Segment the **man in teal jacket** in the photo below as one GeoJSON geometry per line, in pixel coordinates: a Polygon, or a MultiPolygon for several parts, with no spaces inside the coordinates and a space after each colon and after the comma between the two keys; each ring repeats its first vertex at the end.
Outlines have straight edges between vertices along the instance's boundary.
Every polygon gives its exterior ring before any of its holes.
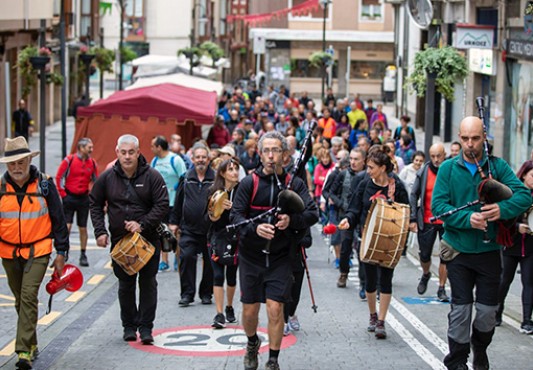
{"type": "Polygon", "coordinates": [[[486,174],[489,164],[494,179],[508,186],[514,192],[511,198],[496,203],[473,206],[444,217],[444,232],[440,255],[447,260],[448,277],[451,285],[452,295],[451,311],[448,316],[448,331],[449,353],[443,361],[447,369],[467,369],[467,362],[471,345],[473,350],[473,361],[474,369],[489,369],[489,363],[486,351],[494,333],[496,312],[498,307],[498,291],[501,269],[500,252],[501,246],[496,242],[497,230],[497,221],[511,219],[524,212],[531,206],[531,195],[504,160],[491,156],[489,161],[484,151],[485,134],[482,121],[476,117],[467,117],[461,122],[459,136],[462,148],[460,155],[444,162],[439,169],[432,200],[432,211],[434,215],[441,215],[480,198],[476,189],[482,178],[476,165],[476,160],[486,174]],[[472,307],[475,300],[476,313],[472,326],[472,307]],[[491,241],[483,241],[485,229],[491,241]],[[448,256],[443,256],[444,249],[448,251],[448,256]]]}

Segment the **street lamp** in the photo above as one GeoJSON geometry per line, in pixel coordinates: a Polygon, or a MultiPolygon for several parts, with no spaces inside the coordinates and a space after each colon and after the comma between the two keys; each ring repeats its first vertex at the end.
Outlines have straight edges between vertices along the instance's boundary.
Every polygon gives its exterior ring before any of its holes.
{"type": "MultiPolygon", "coordinates": [[[[322,46],[322,51],[326,53],[326,22],[328,5],[333,2],[331,1],[333,0],[319,0],[320,4],[323,8],[323,25],[322,46]]],[[[322,73],[322,87],[321,96],[322,102],[324,102],[325,94],[325,74],[327,69],[323,68],[322,73]]]]}

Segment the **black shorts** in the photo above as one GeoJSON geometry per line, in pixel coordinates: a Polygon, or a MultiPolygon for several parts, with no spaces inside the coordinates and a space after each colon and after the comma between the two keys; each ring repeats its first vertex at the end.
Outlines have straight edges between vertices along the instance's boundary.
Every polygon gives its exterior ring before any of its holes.
{"type": "Polygon", "coordinates": [[[66,221],[67,224],[72,224],[74,217],[74,213],[76,213],[77,225],[84,228],[87,227],[88,218],[89,212],[89,195],[81,195],[67,194],[63,199],[63,208],[66,221]]]}
{"type": "Polygon", "coordinates": [[[241,302],[246,304],[261,303],[265,303],[267,299],[282,303],[289,302],[293,280],[290,259],[276,261],[276,263],[268,268],[247,261],[240,256],[239,261],[239,279],[241,294],[241,302]]]}
{"type": "Polygon", "coordinates": [[[439,236],[439,240],[441,239],[444,232],[443,225],[428,224],[424,224],[424,229],[418,231],[419,255],[420,261],[425,263],[431,261],[432,252],[437,236],[439,236]]]}

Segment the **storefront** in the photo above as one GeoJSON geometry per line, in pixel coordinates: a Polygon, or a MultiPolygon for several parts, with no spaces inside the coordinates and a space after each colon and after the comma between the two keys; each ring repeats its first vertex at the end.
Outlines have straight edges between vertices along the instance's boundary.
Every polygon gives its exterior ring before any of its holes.
{"type": "Polygon", "coordinates": [[[533,36],[524,32],[524,29],[510,31],[510,36],[506,41],[506,74],[507,82],[506,86],[507,92],[506,110],[505,114],[506,118],[506,132],[508,132],[506,144],[506,157],[513,169],[517,169],[525,160],[530,159],[531,152],[533,147],[533,36]]]}

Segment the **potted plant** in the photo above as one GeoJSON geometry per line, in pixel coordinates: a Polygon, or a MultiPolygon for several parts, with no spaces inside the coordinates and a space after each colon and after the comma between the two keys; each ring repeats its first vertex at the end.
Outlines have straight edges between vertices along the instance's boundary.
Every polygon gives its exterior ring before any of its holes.
{"type": "Polygon", "coordinates": [[[201,44],[199,48],[212,59],[212,67],[215,67],[217,61],[224,57],[224,52],[222,48],[215,43],[208,41],[206,41],[201,44]]]}
{"type": "Polygon", "coordinates": [[[95,62],[96,66],[100,71],[101,73],[106,72],[113,73],[113,63],[115,59],[115,55],[114,51],[101,47],[95,47],[93,50],[95,57],[95,62]]]}
{"type": "Polygon", "coordinates": [[[318,51],[313,53],[312,53],[308,59],[311,65],[311,66],[318,67],[325,67],[329,65],[333,62],[333,58],[332,55],[327,53],[323,51],[318,51]]]}
{"type": "Polygon", "coordinates": [[[43,47],[39,49],[36,46],[30,45],[19,51],[16,67],[22,79],[22,97],[25,98],[30,94],[31,90],[37,83],[37,71],[42,68],[46,73],[46,82],[61,85],[64,81],[63,76],[50,70],[48,62],[50,62],[52,53],[49,48],[43,47]]]}
{"type": "Polygon", "coordinates": [[[177,54],[178,56],[183,55],[187,58],[189,59],[190,71],[189,70],[190,75],[193,75],[193,67],[199,66],[200,62],[199,60],[202,54],[202,51],[197,47],[186,47],[186,48],[179,49],[177,54]]]}
{"type": "Polygon", "coordinates": [[[454,83],[458,80],[464,79],[468,73],[468,67],[465,57],[456,49],[450,46],[440,48],[429,47],[424,50],[419,51],[415,56],[413,67],[413,72],[407,77],[405,87],[411,87],[416,92],[417,96],[422,97],[425,95],[427,84],[427,74],[434,74],[436,79],[435,85],[436,89],[447,101],[454,101],[454,83]]]}
{"type": "Polygon", "coordinates": [[[86,46],[84,45],[80,47],[79,58],[80,56],[81,61],[87,65],[90,64],[95,57],[95,54],[86,46]]]}

